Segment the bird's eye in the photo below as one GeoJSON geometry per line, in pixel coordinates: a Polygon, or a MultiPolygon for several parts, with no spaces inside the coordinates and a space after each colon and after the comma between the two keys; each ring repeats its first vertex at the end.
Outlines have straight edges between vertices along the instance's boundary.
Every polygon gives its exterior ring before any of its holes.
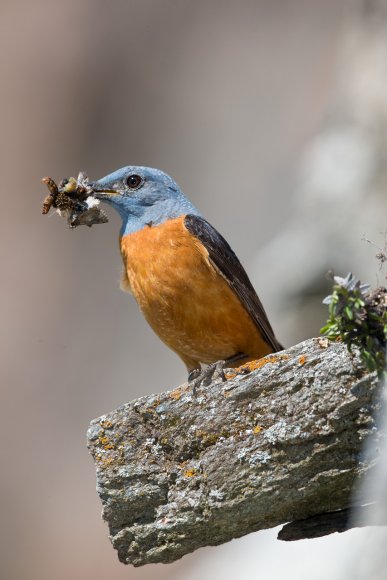
{"type": "Polygon", "coordinates": [[[127,186],[132,189],[136,189],[137,188],[141,185],[143,180],[142,179],[139,175],[135,174],[131,174],[126,180],[127,186]]]}

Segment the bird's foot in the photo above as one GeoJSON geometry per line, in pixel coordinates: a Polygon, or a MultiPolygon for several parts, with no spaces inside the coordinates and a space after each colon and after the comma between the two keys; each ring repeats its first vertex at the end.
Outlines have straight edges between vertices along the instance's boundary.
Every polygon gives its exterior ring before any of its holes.
{"type": "Polygon", "coordinates": [[[194,395],[195,397],[198,387],[203,386],[205,387],[210,385],[214,380],[220,379],[223,383],[226,379],[224,371],[228,361],[221,360],[214,363],[209,364],[206,368],[202,369],[195,369],[189,373],[188,380],[192,389],[194,395]]]}
{"type": "Polygon", "coordinates": [[[192,387],[194,396],[196,396],[196,391],[199,386],[207,386],[219,378],[224,383],[227,379],[224,373],[225,369],[234,366],[239,361],[243,360],[246,356],[244,353],[238,353],[224,360],[220,360],[214,363],[209,364],[205,369],[195,369],[191,370],[188,376],[188,381],[192,387]]]}

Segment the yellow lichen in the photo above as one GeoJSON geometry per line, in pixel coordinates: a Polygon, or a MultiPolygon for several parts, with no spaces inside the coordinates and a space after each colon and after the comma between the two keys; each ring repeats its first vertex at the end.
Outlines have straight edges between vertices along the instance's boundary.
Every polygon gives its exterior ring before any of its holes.
{"type": "Polygon", "coordinates": [[[259,434],[262,430],[262,427],[258,425],[256,425],[253,429],[253,433],[255,434],[259,434]]]}
{"type": "Polygon", "coordinates": [[[101,435],[100,435],[98,439],[99,443],[104,449],[104,450],[108,450],[115,449],[115,446],[105,434],[101,435]]]}
{"type": "Polygon", "coordinates": [[[283,360],[287,360],[290,358],[289,355],[283,354],[277,355],[269,355],[263,358],[256,360],[250,361],[246,363],[235,369],[235,371],[226,374],[226,378],[229,379],[235,378],[239,374],[246,374],[261,368],[267,364],[272,364],[277,363],[283,360]]]}
{"type": "Polygon", "coordinates": [[[169,397],[174,400],[178,400],[180,399],[182,394],[180,390],[178,389],[175,390],[169,393],[169,397]]]}
{"type": "Polygon", "coordinates": [[[298,360],[299,363],[302,367],[305,363],[307,358],[305,355],[301,355],[298,360]]]}
{"type": "Polygon", "coordinates": [[[101,467],[106,467],[112,464],[115,460],[115,458],[113,457],[106,457],[101,454],[96,454],[95,459],[99,462],[101,467]]]}
{"type": "Polygon", "coordinates": [[[107,437],[99,437],[100,443],[102,438],[104,440],[102,444],[103,448],[100,452],[95,452],[95,459],[99,464],[101,468],[106,468],[110,466],[117,466],[125,464],[124,457],[124,449],[122,445],[116,447],[111,443],[107,441],[109,441],[107,437]],[[114,449],[114,453],[110,450],[114,449]]]}
{"type": "Polygon", "coordinates": [[[106,467],[110,465],[114,462],[114,458],[113,457],[109,457],[107,458],[103,458],[102,457],[101,462],[104,467],[106,467]]]}
{"type": "Polygon", "coordinates": [[[218,433],[212,432],[208,432],[200,430],[197,430],[195,433],[196,437],[200,439],[202,444],[207,447],[213,445],[219,440],[220,436],[218,433]]]}
{"type": "Polygon", "coordinates": [[[271,355],[264,358],[248,362],[238,368],[241,369],[246,369],[250,372],[261,368],[267,364],[274,364],[279,362],[283,360],[288,360],[290,355],[279,355],[271,355]]]}
{"type": "Polygon", "coordinates": [[[196,468],[188,468],[190,469],[186,469],[183,474],[184,476],[184,477],[188,478],[192,477],[196,475],[198,471],[196,468]]]}
{"type": "Polygon", "coordinates": [[[107,420],[103,420],[101,421],[100,422],[100,426],[104,429],[109,429],[113,427],[113,423],[111,421],[107,420]]]}

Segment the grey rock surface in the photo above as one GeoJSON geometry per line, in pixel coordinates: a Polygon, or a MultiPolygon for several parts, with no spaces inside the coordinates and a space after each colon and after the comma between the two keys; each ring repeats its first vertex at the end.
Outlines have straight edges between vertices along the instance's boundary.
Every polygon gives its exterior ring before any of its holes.
{"type": "Polygon", "coordinates": [[[363,442],[369,435],[376,440],[380,437],[375,418],[379,404],[377,375],[365,369],[356,353],[350,354],[345,346],[322,339],[310,339],[287,350],[226,373],[229,380],[198,389],[196,398],[187,383],[172,391],[145,397],[129,403],[93,421],[88,431],[88,446],[96,464],[97,487],[103,506],[103,517],[109,525],[110,537],[121,562],[140,566],[148,563],[171,562],[200,547],[219,544],[248,533],[350,506],[352,488],[374,465],[375,457],[362,455],[363,442]]]}

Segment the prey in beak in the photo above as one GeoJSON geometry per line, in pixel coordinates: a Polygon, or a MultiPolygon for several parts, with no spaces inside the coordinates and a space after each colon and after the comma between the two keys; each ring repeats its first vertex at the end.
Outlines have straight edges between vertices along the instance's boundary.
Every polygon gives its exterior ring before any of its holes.
{"type": "Polygon", "coordinates": [[[51,208],[55,209],[57,214],[66,219],[71,230],[80,225],[86,225],[90,227],[95,224],[108,222],[107,215],[99,207],[99,199],[104,198],[104,191],[101,192],[102,198],[97,197],[94,192],[94,184],[88,180],[87,176],[84,172],[80,172],[77,179],[73,177],[63,179],[58,186],[52,178],[46,177],[42,179],[49,190],[49,194],[45,198],[43,204],[42,213],[47,214],[51,208]]]}

